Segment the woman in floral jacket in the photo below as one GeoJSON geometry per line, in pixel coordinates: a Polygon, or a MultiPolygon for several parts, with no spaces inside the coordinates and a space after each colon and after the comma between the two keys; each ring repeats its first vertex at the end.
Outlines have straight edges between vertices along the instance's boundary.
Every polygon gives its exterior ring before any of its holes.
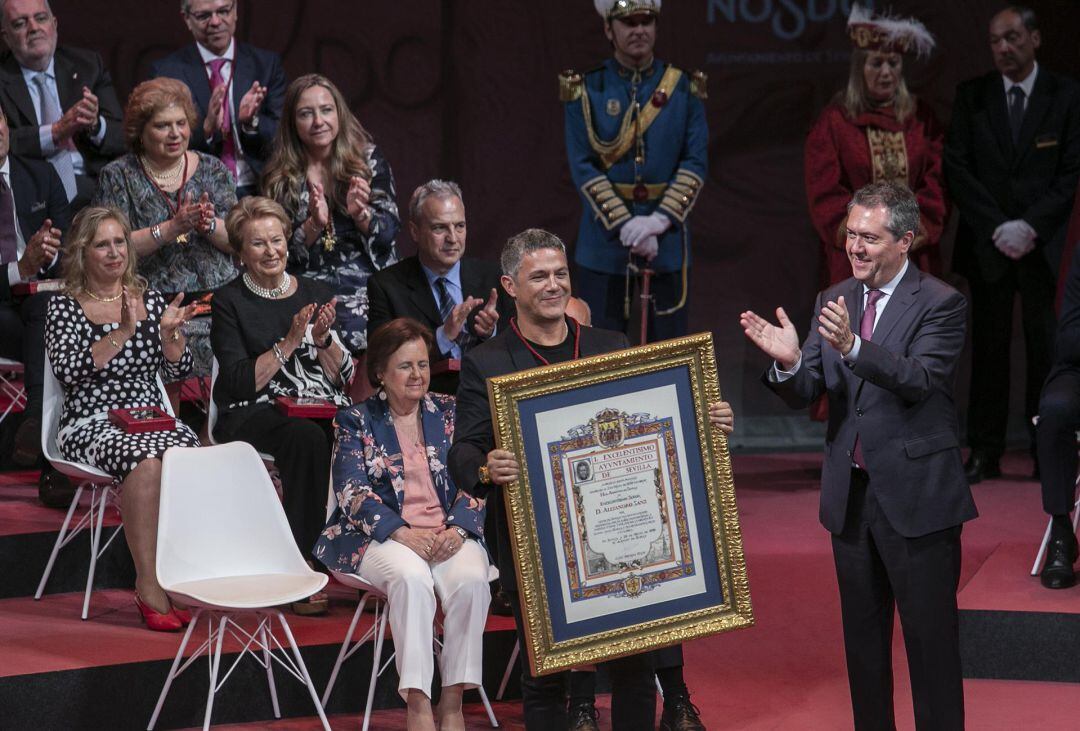
{"type": "Polygon", "coordinates": [[[484,502],[456,489],[445,466],[453,436],[455,413],[454,398],[427,392],[430,380],[428,353],[433,341],[429,330],[414,320],[399,317],[377,328],[368,344],[367,374],[378,393],[364,402],[341,410],[337,415],[333,475],[338,507],[315,546],[314,555],[332,570],[357,575],[389,597],[389,620],[395,643],[400,692],[408,705],[408,728],[433,727],[434,719],[429,695],[433,672],[432,631],[437,595],[445,618],[444,646],[439,665],[443,686],[439,708],[441,728],[465,728],[460,706],[462,691],[480,686],[482,671],[482,637],[490,600],[488,555],[483,545],[484,502]]]}

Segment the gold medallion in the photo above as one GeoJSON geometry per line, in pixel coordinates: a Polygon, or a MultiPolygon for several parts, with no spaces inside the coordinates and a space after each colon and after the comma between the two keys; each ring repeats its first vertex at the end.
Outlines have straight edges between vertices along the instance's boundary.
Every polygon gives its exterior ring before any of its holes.
{"type": "Polygon", "coordinates": [[[607,114],[613,117],[618,117],[621,112],[621,102],[617,99],[612,98],[607,100],[606,105],[606,110],[607,114]]]}
{"type": "Polygon", "coordinates": [[[185,245],[189,242],[189,237],[187,232],[176,237],[175,242],[180,245],[185,245]]]}
{"type": "Polygon", "coordinates": [[[325,252],[332,252],[336,245],[336,238],[333,233],[328,231],[324,236],[323,241],[323,247],[325,252]]]}

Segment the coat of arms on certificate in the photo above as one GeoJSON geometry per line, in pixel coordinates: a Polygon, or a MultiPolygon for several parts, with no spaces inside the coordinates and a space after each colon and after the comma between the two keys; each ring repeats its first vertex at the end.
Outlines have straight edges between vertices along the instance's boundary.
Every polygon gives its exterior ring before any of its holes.
{"type": "Polygon", "coordinates": [[[521,595],[529,660],[535,673],[552,672],[753,624],[727,441],[708,421],[708,404],[720,400],[711,335],[702,334],[506,375],[488,381],[498,444],[516,454],[523,476],[504,490],[521,595]]]}

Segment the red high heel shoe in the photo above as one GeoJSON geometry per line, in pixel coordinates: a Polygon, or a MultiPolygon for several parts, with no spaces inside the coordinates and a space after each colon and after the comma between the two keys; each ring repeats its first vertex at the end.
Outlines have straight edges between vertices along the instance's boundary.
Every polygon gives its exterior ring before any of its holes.
{"type": "Polygon", "coordinates": [[[178,618],[184,627],[188,626],[192,619],[192,614],[190,610],[186,609],[182,609],[174,606],[172,609],[172,613],[178,618]]]}
{"type": "Polygon", "coordinates": [[[181,621],[171,609],[166,613],[161,613],[144,603],[136,592],[134,599],[135,603],[141,614],[144,622],[148,629],[154,631],[167,632],[178,631],[183,625],[181,621]]]}

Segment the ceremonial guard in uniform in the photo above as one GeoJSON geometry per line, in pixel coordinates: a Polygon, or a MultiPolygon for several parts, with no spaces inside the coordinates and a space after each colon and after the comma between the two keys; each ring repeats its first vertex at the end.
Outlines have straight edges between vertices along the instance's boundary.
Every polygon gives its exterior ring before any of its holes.
{"type": "Polygon", "coordinates": [[[577,267],[575,288],[590,306],[596,327],[626,331],[637,286],[648,287],[653,300],[648,315],[648,340],[654,341],[686,334],[688,321],[686,305],[690,242],[686,221],[703,185],[707,168],[707,128],[704,106],[706,80],[704,72],[687,73],[653,56],[661,0],[595,0],[596,8],[604,20],[604,30],[613,47],[613,57],[584,75],[569,70],[560,75],[560,96],[565,105],[566,144],[571,175],[584,201],[575,254],[577,267]]]}
{"type": "MultiPolygon", "coordinates": [[[[653,56],[661,0],[594,0],[614,56],[584,75],[571,70],[560,74],[560,97],[565,105],[565,135],[571,176],[584,201],[575,252],[576,272],[575,289],[591,308],[593,326],[627,332],[635,343],[640,335],[636,307],[641,293],[648,293],[647,338],[650,342],[685,335],[688,327],[687,305],[690,240],[686,221],[704,183],[707,169],[707,126],[703,101],[707,94],[704,72],[687,73],[653,56]]],[[[663,730],[704,729],[684,682],[681,645],[656,652],[654,662],[664,693],[663,730]]],[[[571,674],[570,727],[576,729],[597,728],[592,672],[575,672],[571,674]]]]}

